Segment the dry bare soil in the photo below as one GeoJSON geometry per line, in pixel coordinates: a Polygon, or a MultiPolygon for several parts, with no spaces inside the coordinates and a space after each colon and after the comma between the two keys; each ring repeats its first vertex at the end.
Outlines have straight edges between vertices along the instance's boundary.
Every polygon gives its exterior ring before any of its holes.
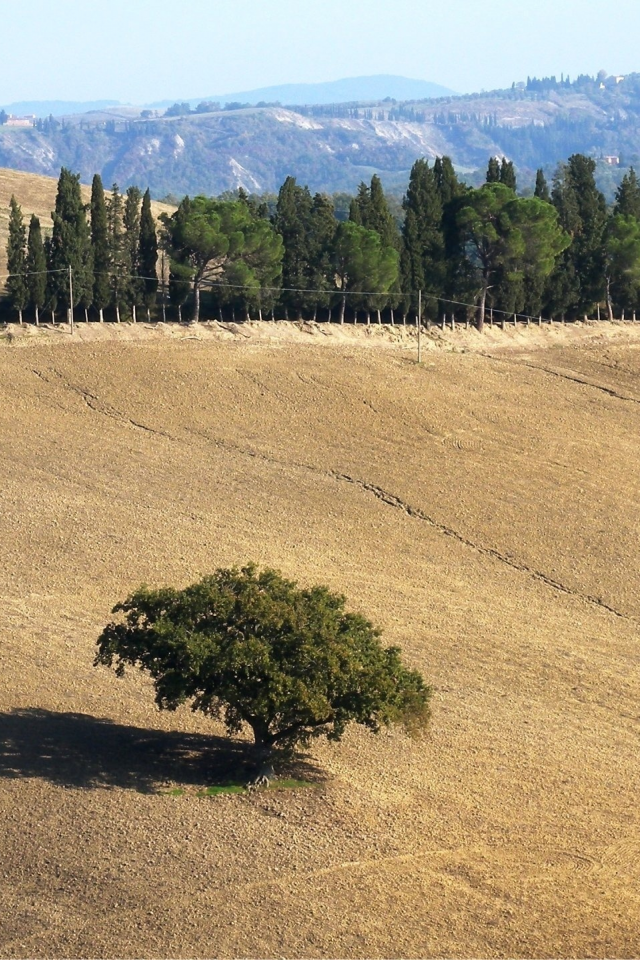
{"type": "Polygon", "coordinates": [[[4,957],[561,957],[634,957],[640,953],[639,709],[640,337],[632,326],[437,336],[419,368],[410,336],[304,328],[97,329],[98,324],[70,335],[60,331],[0,341],[1,583],[0,624],[0,955],[4,957]],[[314,788],[203,800],[196,792],[243,767],[242,743],[226,743],[221,729],[188,712],[158,714],[145,678],[92,667],[96,638],[114,604],[140,583],[184,585],[219,566],[252,560],[275,566],[306,584],[319,581],[345,593],[435,685],[433,728],[425,742],[352,730],[340,746],[318,745],[299,767],[314,788]]]}

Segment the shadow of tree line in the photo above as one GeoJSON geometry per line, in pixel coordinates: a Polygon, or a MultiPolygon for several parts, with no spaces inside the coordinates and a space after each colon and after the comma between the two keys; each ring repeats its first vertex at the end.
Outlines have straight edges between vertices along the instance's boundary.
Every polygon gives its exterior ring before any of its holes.
{"type": "MultiPolygon", "coordinates": [[[[63,713],[36,708],[26,708],[0,713],[0,779],[39,778],[59,786],[92,789],[115,787],[156,794],[163,783],[171,782],[186,786],[213,786],[231,781],[244,782],[250,779],[255,770],[249,743],[219,736],[149,729],[119,724],[107,719],[79,713],[63,713]]],[[[317,779],[317,770],[301,760],[294,761],[295,775],[317,779]]]]}

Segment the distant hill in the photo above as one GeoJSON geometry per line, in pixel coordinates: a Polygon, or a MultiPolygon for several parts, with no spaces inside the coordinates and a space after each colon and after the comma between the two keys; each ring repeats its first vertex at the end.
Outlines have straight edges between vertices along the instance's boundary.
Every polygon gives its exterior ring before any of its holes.
{"type": "MultiPolygon", "coordinates": [[[[368,102],[391,98],[401,100],[426,99],[455,95],[454,91],[434,83],[391,75],[375,75],[377,76],[349,78],[336,81],[311,84],[289,84],[221,95],[213,95],[188,101],[193,105],[206,100],[224,104],[234,102],[253,105],[262,102],[278,102],[284,105],[323,105],[337,103],[368,102]]],[[[148,106],[158,108],[170,106],[174,101],[162,101],[148,106]]]]}
{"type": "Polygon", "coordinates": [[[2,108],[9,114],[20,116],[34,115],[40,118],[64,116],[98,110],[102,110],[119,105],[118,101],[112,100],[90,101],[23,101],[7,104],[2,108]]]}
{"type": "Polygon", "coordinates": [[[625,77],[601,78],[580,77],[574,84],[550,78],[488,93],[407,100],[384,98],[376,101],[302,105],[290,108],[274,106],[226,109],[175,117],[141,116],[140,108],[115,108],[24,128],[0,126],[0,165],[55,176],[63,164],[80,173],[84,182],[100,171],[106,184],[149,186],[154,197],[202,193],[213,195],[242,186],[253,193],[275,192],[289,174],[317,192],[355,191],[359,183],[378,173],[389,190],[404,191],[412,164],[420,157],[450,156],[459,171],[476,181],[481,180],[490,155],[506,156],[515,162],[521,187],[530,184],[537,167],[544,167],[551,176],[558,163],[577,151],[597,158],[614,157],[613,165],[601,164],[601,183],[610,198],[627,164],[640,164],[640,73],[625,77]]]}

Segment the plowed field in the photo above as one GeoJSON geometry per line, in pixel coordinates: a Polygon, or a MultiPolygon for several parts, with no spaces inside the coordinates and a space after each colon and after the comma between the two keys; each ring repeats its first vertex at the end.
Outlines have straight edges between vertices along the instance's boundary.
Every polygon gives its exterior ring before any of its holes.
{"type": "Polygon", "coordinates": [[[313,330],[270,339],[251,328],[167,337],[77,333],[77,343],[59,332],[0,344],[0,955],[4,957],[634,957],[640,952],[639,570],[640,562],[640,337],[630,325],[603,333],[594,327],[569,332],[461,334],[443,347],[429,341],[422,367],[415,364],[413,340],[353,331],[331,337],[313,330]],[[302,583],[322,582],[346,594],[435,686],[434,717],[426,742],[351,730],[341,745],[317,745],[299,767],[313,788],[213,798],[195,795],[243,763],[242,743],[228,744],[221,729],[185,710],[159,715],[146,679],[92,667],[95,641],[114,604],[141,583],[183,585],[221,565],[250,561],[275,566],[302,583]]]}

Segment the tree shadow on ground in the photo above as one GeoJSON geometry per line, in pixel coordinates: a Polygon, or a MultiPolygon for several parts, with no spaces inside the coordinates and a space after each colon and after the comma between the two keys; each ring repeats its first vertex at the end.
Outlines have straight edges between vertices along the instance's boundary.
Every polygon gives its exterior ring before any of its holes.
{"type": "MultiPolygon", "coordinates": [[[[117,787],[156,794],[167,783],[203,787],[249,780],[256,770],[248,743],[218,736],[149,729],[119,724],[111,720],[78,713],[64,713],[27,707],[0,714],[0,779],[40,778],[59,786],[92,789],[117,787]]],[[[298,776],[318,780],[318,770],[302,760],[296,760],[290,768],[298,776]]]]}

